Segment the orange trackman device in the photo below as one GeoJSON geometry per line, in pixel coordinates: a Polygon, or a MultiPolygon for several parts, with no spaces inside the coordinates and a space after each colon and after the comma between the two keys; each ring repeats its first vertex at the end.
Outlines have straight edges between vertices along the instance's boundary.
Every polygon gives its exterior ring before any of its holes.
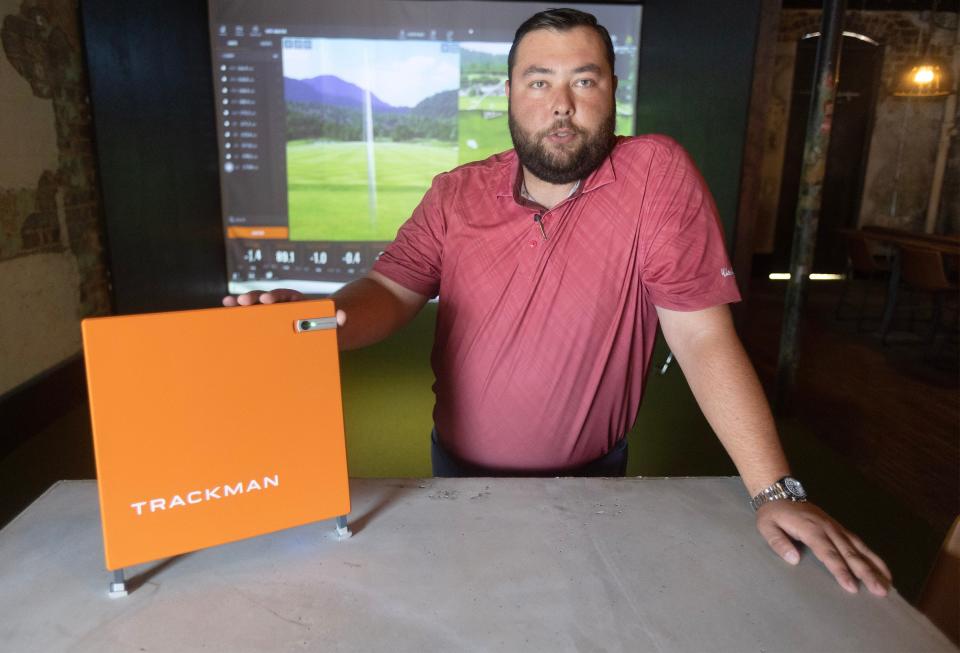
{"type": "Polygon", "coordinates": [[[123,567],[337,516],[343,534],[350,507],[334,306],[331,300],[86,319],[82,325],[107,569],[118,571],[121,591],[123,567]]]}

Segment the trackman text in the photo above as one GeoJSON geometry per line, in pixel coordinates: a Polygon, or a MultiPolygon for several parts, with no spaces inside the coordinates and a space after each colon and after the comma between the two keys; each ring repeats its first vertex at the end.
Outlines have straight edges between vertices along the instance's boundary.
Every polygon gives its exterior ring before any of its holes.
{"type": "Polygon", "coordinates": [[[158,498],[133,503],[129,505],[136,511],[137,517],[145,514],[145,507],[149,507],[149,513],[220,499],[251,492],[256,492],[279,486],[279,474],[271,476],[265,476],[259,481],[255,479],[246,482],[238,482],[232,485],[226,485],[200,490],[190,491],[184,495],[176,494],[168,500],[164,498],[158,498]]]}

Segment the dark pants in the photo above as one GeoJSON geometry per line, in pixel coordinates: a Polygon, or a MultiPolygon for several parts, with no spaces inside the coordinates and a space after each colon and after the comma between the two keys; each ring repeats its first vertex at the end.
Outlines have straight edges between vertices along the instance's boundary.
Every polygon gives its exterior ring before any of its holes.
{"type": "Polygon", "coordinates": [[[567,470],[528,472],[506,471],[481,467],[459,460],[443,448],[438,441],[435,428],[431,434],[431,452],[433,477],[546,477],[563,476],[586,477],[621,477],[625,475],[628,456],[627,437],[621,438],[608,453],[593,461],[582,466],[567,470]]]}

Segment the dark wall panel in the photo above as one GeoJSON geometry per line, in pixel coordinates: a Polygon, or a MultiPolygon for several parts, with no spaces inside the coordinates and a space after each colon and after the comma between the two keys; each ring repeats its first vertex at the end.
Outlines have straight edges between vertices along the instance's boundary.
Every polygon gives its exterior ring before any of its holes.
{"type": "Polygon", "coordinates": [[[722,5],[691,0],[648,0],[644,5],[638,85],[638,133],[651,132],[667,134],[685,146],[701,170],[715,197],[726,231],[728,245],[733,241],[752,78],[752,74],[761,0],[726,0],[722,5]]]}
{"type": "Polygon", "coordinates": [[[121,313],[203,307],[217,304],[226,290],[225,257],[221,223],[217,152],[205,1],[169,1],[82,0],[81,9],[90,78],[97,151],[111,265],[115,311],[121,313]]]}

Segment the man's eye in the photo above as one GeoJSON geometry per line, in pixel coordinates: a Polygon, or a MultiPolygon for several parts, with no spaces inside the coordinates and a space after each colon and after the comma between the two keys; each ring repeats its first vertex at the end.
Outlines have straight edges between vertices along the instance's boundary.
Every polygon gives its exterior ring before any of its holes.
{"type": "Polygon", "coordinates": [[[591,79],[581,79],[576,81],[576,85],[580,87],[590,87],[595,85],[595,81],[591,79]]]}
{"type": "Polygon", "coordinates": [[[546,82],[542,80],[536,80],[538,81],[533,81],[530,85],[531,88],[542,89],[540,88],[545,88],[546,84],[546,82]]]}

